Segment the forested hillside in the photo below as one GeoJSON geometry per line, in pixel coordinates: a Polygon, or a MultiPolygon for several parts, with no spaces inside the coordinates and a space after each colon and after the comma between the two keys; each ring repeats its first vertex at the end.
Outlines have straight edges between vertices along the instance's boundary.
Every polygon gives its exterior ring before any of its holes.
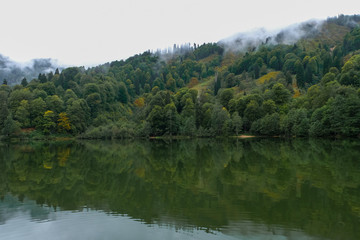
{"type": "Polygon", "coordinates": [[[173,51],[166,53],[145,52],[125,60],[116,61],[91,68],[75,67],[40,75],[28,82],[25,78],[19,85],[10,86],[5,83],[0,86],[0,128],[3,136],[36,137],[46,135],[65,134],[88,138],[117,138],[163,136],[196,136],[201,137],[238,135],[244,132],[259,135],[280,136],[360,136],[360,16],[341,16],[326,20],[317,31],[307,35],[290,44],[265,41],[258,45],[240,50],[231,49],[221,42],[198,45],[174,46],[173,51]]]}

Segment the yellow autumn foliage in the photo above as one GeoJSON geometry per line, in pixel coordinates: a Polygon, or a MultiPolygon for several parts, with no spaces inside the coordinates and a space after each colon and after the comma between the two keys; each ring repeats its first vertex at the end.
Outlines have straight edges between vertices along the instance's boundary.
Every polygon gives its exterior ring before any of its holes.
{"type": "Polygon", "coordinates": [[[144,98],[142,97],[139,98],[134,101],[134,105],[139,108],[142,108],[144,106],[145,102],[144,98]]]}
{"type": "Polygon", "coordinates": [[[64,112],[63,112],[59,114],[58,125],[59,129],[61,130],[65,130],[67,131],[71,129],[71,127],[69,119],[66,113],[64,112]]]}
{"type": "Polygon", "coordinates": [[[301,94],[299,90],[300,89],[295,88],[297,89],[294,89],[294,95],[291,97],[295,98],[299,97],[301,94]]]}
{"type": "Polygon", "coordinates": [[[44,118],[52,118],[54,114],[54,112],[50,110],[47,110],[44,114],[44,118]]]}
{"type": "Polygon", "coordinates": [[[265,75],[261,77],[256,81],[259,85],[269,81],[271,79],[275,79],[280,72],[278,71],[273,71],[275,72],[270,72],[265,75]]]}

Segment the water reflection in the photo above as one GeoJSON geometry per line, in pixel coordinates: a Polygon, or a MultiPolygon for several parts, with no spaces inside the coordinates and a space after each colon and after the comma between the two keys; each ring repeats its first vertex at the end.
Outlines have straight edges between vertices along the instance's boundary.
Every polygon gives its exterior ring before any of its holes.
{"type": "Polygon", "coordinates": [[[0,227],[6,225],[7,221],[12,218],[11,209],[17,209],[15,213],[24,212],[17,204],[30,211],[31,219],[39,221],[55,219],[61,212],[72,211],[84,212],[88,208],[92,212],[121,217],[122,215],[139,220],[149,226],[165,226],[186,231],[200,229],[204,232],[213,232],[236,238],[247,236],[247,239],[280,236],[296,239],[301,237],[325,239],[360,239],[360,155],[360,142],[353,140],[295,140],[290,142],[276,139],[224,140],[199,140],[174,141],[77,142],[14,144],[0,146],[0,192],[1,196],[0,227]],[[7,193],[20,199],[15,201],[7,193]],[[36,204],[26,204],[32,199],[36,204]]]}

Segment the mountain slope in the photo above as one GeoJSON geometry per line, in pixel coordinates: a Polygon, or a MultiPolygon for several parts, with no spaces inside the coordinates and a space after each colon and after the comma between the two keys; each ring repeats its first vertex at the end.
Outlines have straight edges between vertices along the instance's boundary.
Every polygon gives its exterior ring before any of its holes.
{"type": "Polygon", "coordinates": [[[74,67],[65,69],[60,73],[42,75],[26,84],[10,87],[4,85],[0,87],[0,127],[4,135],[21,134],[18,129],[35,129],[33,135],[70,134],[85,138],[116,138],[162,136],[193,136],[208,137],[234,135],[244,132],[261,135],[304,136],[360,136],[360,30],[357,26],[360,16],[339,16],[320,23],[312,21],[283,30],[273,35],[262,34],[262,38],[252,39],[243,35],[233,41],[196,45],[174,46],[174,51],[165,54],[146,52],[121,61],[116,61],[88,69],[74,67]]]}

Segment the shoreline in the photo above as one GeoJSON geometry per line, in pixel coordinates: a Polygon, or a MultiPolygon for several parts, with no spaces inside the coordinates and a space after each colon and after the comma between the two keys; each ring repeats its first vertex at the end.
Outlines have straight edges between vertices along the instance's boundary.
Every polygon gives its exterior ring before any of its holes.
{"type": "Polygon", "coordinates": [[[56,136],[38,137],[40,136],[32,137],[15,137],[17,136],[12,137],[8,137],[0,136],[0,142],[15,142],[38,141],[57,141],[62,142],[60,141],[93,140],[103,140],[107,141],[118,140],[135,140],[139,139],[144,140],[179,140],[202,139],[241,139],[264,138],[269,138],[292,139],[300,138],[305,139],[359,139],[359,137],[343,137],[339,136],[315,137],[310,137],[282,136],[260,136],[248,134],[242,134],[235,136],[161,136],[139,137],[115,138],[84,138],[80,136],[56,136]]]}

